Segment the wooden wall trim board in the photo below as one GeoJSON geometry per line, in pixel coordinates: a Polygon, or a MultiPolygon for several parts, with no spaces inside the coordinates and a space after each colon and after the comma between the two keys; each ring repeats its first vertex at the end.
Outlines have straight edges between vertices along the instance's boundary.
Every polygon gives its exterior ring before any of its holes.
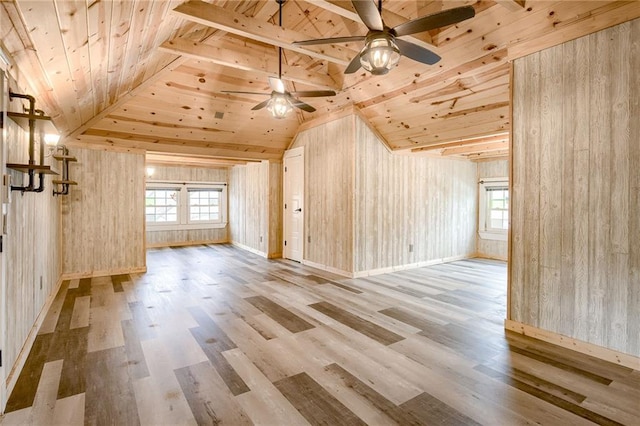
{"type": "MultiPolygon", "coordinates": [[[[3,385],[6,386],[6,395],[9,396],[13,389],[24,366],[30,351],[34,343],[39,330],[42,325],[51,306],[65,279],[62,275],[57,281],[53,290],[42,307],[35,321],[13,366],[6,366],[10,369],[5,382],[3,385]]],[[[4,407],[1,406],[0,413],[4,411],[4,407]]]]}
{"type": "Polygon", "coordinates": [[[231,241],[232,245],[252,253],[265,258],[269,258],[268,257],[267,253],[256,249],[244,244],[235,241],[231,241]]]}
{"type": "Polygon", "coordinates": [[[145,266],[143,267],[124,268],[118,269],[100,270],[83,272],[75,273],[62,273],[62,279],[65,280],[88,278],[101,277],[115,275],[132,274],[147,273],[147,267],[145,266]]]}
{"type": "Polygon", "coordinates": [[[354,273],[340,269],[327,265],[303,259],[301,263],[304,265],[329,272],[344,276],[350,278],[354,278],[354,273]]]}
{"type": "Polygon", "coordinates": [[[352,278],[357,278],[378,275],[401,271],[429,266],[467,259],[475,257],[473,254],[462,254],[464,255],[453,256],[439,259],[435,259],[407,264],[369,270],[363,271],[357,271],[352,274],[352,278]]]}
{"type": "Polygon", "coordinates": [[[501,261],[508,262],[508,256],[491,255],[483,253],[478,252],[471,256],[473,258],[481,258],[486,259],[497,260],[501,261]]]}
{"type": "Polygon", "coordinates": [[[178,242],[174,243],[168,242],[151,243],[147,243],[147,248],[157,248],[176,247],[195,246],[199,245],[218,244],[222,244],[229,243],[229,239],[223,239],[221,240],[213,240],[191,241],[178,242]]]}
{"type": "Polygon", "coordinates": [[[604,360],[640,371],[640,358],[629,354],[623,353],[594,344],[576,339],[515,321],[507,319],[505,322],[505,329],[527,336],[550,343],[604,360]]]}

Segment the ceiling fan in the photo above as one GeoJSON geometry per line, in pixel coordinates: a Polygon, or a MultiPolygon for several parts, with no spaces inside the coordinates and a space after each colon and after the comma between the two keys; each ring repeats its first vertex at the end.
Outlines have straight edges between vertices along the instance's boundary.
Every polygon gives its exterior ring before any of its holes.
{"type": "Polygon", "coordinates": [[[398,37],[409,35],[457,23],[475,16],[475,9],[471,6],[457,7],[414,19],[391,28],[385,25],[382,18],[382,0],[378,1],[378,7],[370,0],[351,0],[356,12],[369,31],[366,36],[352,36],[307,40],[294,42],[295,45],[308,45],[342,43],[365,40],[365,46],[361,51],[350,63],[345,70],[345,74],[352,74],[362,67],[374,75],[383,75],[387,73],[398,64],[401,54],[421,63],[432,65],[441,60],[440,56],[429,50],[398,37]]]}
{"type": "MultiPolygon", "coordinates": [[[[272,93],[237,91],[221,91],[225,93],[261,95],[265,95],[270,96],[270,98],[254,106],[251,110],[258,110],[266,107],[273,117],[279,119],[284,118],[293,107],[309,112],[313,112],[317,110],[310,105],[296,98],[299,97],[316,97],[335,96],[337,92],[330,90],[324,90],[302,91],[290,92],[286,90],[286,87],[282,79],[282,48],[278,47],[278,53],[279,65],[278,74],[278,78],[269,77],[269,84],[272,90],[272,93]]],[[[282,26],[282,5],[287,0],[275,0],[279,5],[279,25],[282,26]]]]}

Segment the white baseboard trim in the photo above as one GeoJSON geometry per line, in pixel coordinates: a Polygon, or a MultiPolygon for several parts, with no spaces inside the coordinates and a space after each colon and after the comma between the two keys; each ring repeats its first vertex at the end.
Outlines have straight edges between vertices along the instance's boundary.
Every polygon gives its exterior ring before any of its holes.
{"type": "Polygon", "coordinates": [[[505,322],[505,329],[559,346],[578,352],[633,369],[640,370],[640,358],[624,353],[583,341],[525,324],[507,319],[505,322]]]}
{"type": "Polygon", "coordinates": [[[444,258],[434,259],[426,261],[417,262],[409,264],[374,269],[362,271],[350,272],[307,260],[302,260],[302,264],[312,267],[341,275],[350,278],[357,278],[377,275],[412,269],[438,264],[472,258],[473,254],[467,254],[463,255],[455,256],[444,258]]]}
{"type": "Polygon", "coordinates": [[[409,264],[374,269],[363,271],[358,271],[352,274],[354,278],[370,276],[383,274],[412,269],[439,264],[471,258],[472,254],[466,254],[464,255],[454,256],[443,258],[434,259],[426,261],[417,262],[409,264]]]}
{"type": "MultiPolygon", "coordinates": [[[[34,323],[31,328],[14,364],[9,371],[5,384],[6,386],[6,398],[8,399],[16,384],[20,374],[24,366],[34,343],[39,330],[43,323],[49,310],[65,279],[61,276],[58,280],[53,290],[42,307],[34,323]]],[[[1,401],[0,413],[4,413],[5,406],[7,401],[1,401]]]]}
{"type": "Polygon", "coordinates": [[[233,241],[229,242],[234,246],[252,253],[265,258],[269,258],[268,257],[267,253],[261,251],[243,244],[233,241]]]}
{"type": "Polygon", "coordinates": [[[329,272],[344,276],[348,278],[353,278],[353,273],[329,266],[322,264],[303,259],[301,262],[304,265],[329,272]]]}

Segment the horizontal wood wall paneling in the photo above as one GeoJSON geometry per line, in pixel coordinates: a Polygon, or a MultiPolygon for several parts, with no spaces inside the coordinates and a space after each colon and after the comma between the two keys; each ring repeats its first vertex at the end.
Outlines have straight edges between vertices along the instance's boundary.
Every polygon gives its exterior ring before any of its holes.
{"type": "Polygon", "coordinates": [[[63,271],[67,274],[90,274],[94,271],[107,271],[134,268],[143,268],[145,264],[144,235],[144,194],[145,170],[143,154],[113,153],[75,148],[71,152],[79,161],[72,165],[74,178],[78,183],[63,200],[63,271]],[[107,242],[111,251],[104,249],[107,242]]]}
{"type": "Polygon", "coordinates": [[[631,119],[637,108],[634,65],[640,60],[637,46],[640,41],[640,20],[635,20],[517,60],[514,65],[514,103],[512,221],[511,320],[620,352],[638,356],[640,352],[637,306],[639,279],[634,265],[638,265],[636,245],[640,237],[635,218],[639,210],[636,173],[639,124],[631,119]]]}

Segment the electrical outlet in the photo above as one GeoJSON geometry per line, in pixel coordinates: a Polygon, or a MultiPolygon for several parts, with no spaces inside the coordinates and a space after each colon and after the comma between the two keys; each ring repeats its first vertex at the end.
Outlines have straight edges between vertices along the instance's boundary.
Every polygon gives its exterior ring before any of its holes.
{"type": "Polygon", "coordinates": [[[43,288],[43,278],[44,277],[40,276],[40,290],[44,289],[43,288]]]}
{"type": "Polygon", "coordinates": [[[259,238],[259,242],[262,243],[263,241],[263,236],[260,236],[259,238]]]}
{"type": "Polygon", "coordinates": [[[410,253],[413,252],[413,244],[409,244],[409,251],[410,253]]]}
{"type": "Polygon", "coordinates": [[[310,242],[311,244],[311,238],[309,235],[307,239],[309,244],[310,242]]]}

